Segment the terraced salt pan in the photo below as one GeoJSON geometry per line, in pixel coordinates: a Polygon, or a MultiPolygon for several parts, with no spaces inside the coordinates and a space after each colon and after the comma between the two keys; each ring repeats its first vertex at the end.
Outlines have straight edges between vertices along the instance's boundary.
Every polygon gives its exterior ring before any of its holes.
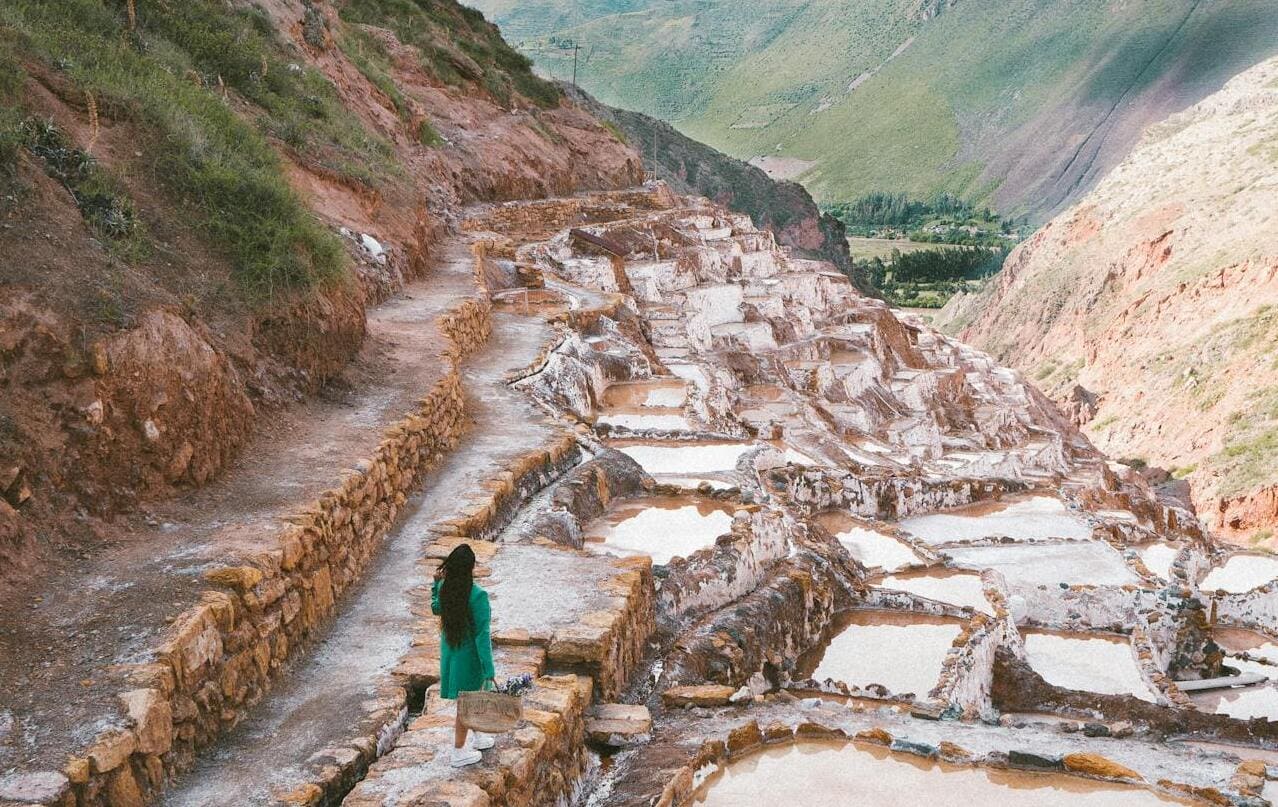
{"type": "Polygon", "coordinates": [[[597,423],[634,429],[689,430],[694,426],[682,412],[687,398],[687,384],[684,380],[674,379],[624,383],[611,385],[605,390],[602,402],[604,411],[597,419],[597,423]]]}
{"type": "Polygon", "coordinates": [[[929,544],[958,543],[969,542],[991,537],[1005,536],[1018,540],[1041,540],[1053,538],[1089,539],[1092,533],[1091,527],[1085,520],[1068,510],[1063,502],[1053,497],[1037,496],[1021,501],[981,503],[949,512],[932,514],[905,519],[899,524],[902,528],[929,544]]]}
{"type": "Polygon", "coordinates": [[[883,611],[852,611],[840,616],[836,626],[837,632],[827,645],[799,661],[800,675],[822,681],[829,679],[862,687],[877,683],[895,694],[913,693],[922,698],[937,684],[943,662],[954,640],[963,629],[960,621],[918,614],[883,611]]]}
{"type": "Polygon", "coordinates": [[[1106,694],[1128,694],[1152,703],[1156,699],[1141,676],[1130,644],[1124,638],[1093,634],[1024,631],[1024,637],[1027,657],[1031,668],[1051,684],[1069,689],[1106,694]]]}
{"type": "Polygon", "coordinates": [[[1154,543],[1140,549],[1140,556],[1142,561],[1149,570],[1159,577],[1165,580],[1169,579],[1171,566],[1179,551],[1179,547],[1165,543],[1154,543]]]}
{"type": "Polygon", "coordinates": [[[1066,584],[1119,585],[1140,583],[1140,579],[1127,565],[1120,554],[1107,544],[1093,541],[1059,544],[1030,544],[948,548],[944,551],[960,566],[972,569],[994,569],[1002,573],[1010,585],[1032,586],[1066,584]]]}
{"type": "Polygon", "coordinates": [[[827,513],[818,517],[818,522],[835,536],[854,558],[867,567],[878,567],[887,572],[893,572],[909,565],[921,562],[920,558],[905,544],[893,537],[868,528],[843,513],[827,513]]]}
{"type": "Polygon", "coordinates": [[[991,615],[994,611],[985,595],[979,574],[946,570],[898,575],[889,575],[878,583],[880,587],[905,591],[930,599],[962,607],[968,607],[991,615]]]}
{"type": "Polygon", "coordinates": [[[621,442],[614,447],[636,460],[649,474],[671,476],[695,476],[703,474],[731,473],[742,455],[753,448],[753,444],[736,442],[636,443],[621,442]]]}
{"type": "Polygon", "coordinates": [[[1246,554],[1235,554],[1228,558],[1225,563],[1212,569],[1201,582],[1200,588],[1206,591],[1222,590],[1232,593],[1244,593],[1278,578],[1278,558],[1269,556],[1246,554]]]}
{"type": "Polygon", "coordinates": [[[586,547],[592,551],[619,556],[649,555],[655,564],[664,565],[676,556],[686,557],[700,549],[713,545],[717,537],[730,531],[733,518],[729,508],[719,503],[688,497],[647,497],[625,501],[586,527],[586,547]]]}
{"type": "Polygon", "coordinates": [[[1004,807],[1148,807],[1181,803],[1140,788],[1063,775],[964,767],[894,753],[880,747],[809,742],[768,750],[733,762],[711,775],[695,794],[692,803],[704,807],[741,807],[748,804],[763,807],[801,803],[806,807],[846,807],[850,805],[873,805],[877,807],[971,807],[974,803],[1004,807]]]}

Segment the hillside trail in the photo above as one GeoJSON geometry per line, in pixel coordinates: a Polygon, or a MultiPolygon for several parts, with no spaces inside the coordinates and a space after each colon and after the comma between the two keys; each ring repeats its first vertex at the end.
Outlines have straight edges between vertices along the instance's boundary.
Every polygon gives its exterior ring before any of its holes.
{"type": "Polygon", "coordinates": [[[511,459],[534,448],[557,432],[528,398],[505,383],[506,375],[533,362],[552,330],[541,318],[493,312],[493,332],[486,346],[463,365],[467,416],[472,422],[457,448],[429,474],[362,581],[348,595],[333,626],[318,647],[285,675],[282,683],[256,707],[255,714],[220,741],[158,803],[170,807],[277,804],[278,795],[306,782],[304,763],[320,751],[339,742],[364,715],[363,703],[377,695],[376,688],[409,648],[415,616],[410,609],[410,591],[429,582],[416,569],[431,526],[450,516],[483,481],[494,478],[511,459]]]}
{"type": "MultiPolygon", "coordinates": [[[[31,579],[23,589],[9,593],[0,611],[0,768],[61,768],[65,751],[90,743],[120,710],[115,696],[122,688],[115,665],[138,661],[159,642],[171,621],[210,587],[201,574],[241,549],[262,546],[264,537],[281,528],[284,518],[341,480],[341,472],[374,452],[387,427],[404,416],[449,369],[442,352],[450,343],[440,328],[441,315],[480,292],[473,276],[473,257],[463,236],[452,236],[441,245],[439,262],[426,277],[407,285],[399,295],[368,313],[366,344],[342,376],[343,384],[284,413],[246,449],[238,463],[216,482],[129,519],[108,545],[97,547],[93,556],[31,579]]],[[[395,562],[382,557],[375,560],[379,570],[395,562]]]]}

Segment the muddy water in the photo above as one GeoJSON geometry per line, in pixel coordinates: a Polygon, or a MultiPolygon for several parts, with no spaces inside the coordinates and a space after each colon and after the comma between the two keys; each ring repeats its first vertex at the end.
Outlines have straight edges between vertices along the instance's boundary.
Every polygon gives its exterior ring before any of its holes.
{"type": "Polygon", "coordinates": [[[1085,539],[1091,537],[1091,529],[1085,520],[1068,510],[1060,500],[1052,497],[1039,496],[1020,501],[983,503],[943,513],[937,513],[906,519],[901,522],[901,527],[930,545],[952,542],[968,542],[988,537],[1005,536],[1018,540],[1039,540],[1051,538],[1066,538],[1085,539]]]}
{"type": "Polygon", "coordinates": [[[1065,688],[1103,694],[1129,694],[1152,703],[1155,699],[1140,675],[1130,644],[1125,638],[1107,635],[1040,631],[1023,631],[1029,665],[1049,683],[1065,688]]]}
{"type": "Polygon", "coordinates": [[[765,751],[728,764],[708,778],[691,802],[704,807],[729,807],[787,805],[800,803],[806,807],[848,807],[852,805],[872,805],[876,807],[971,807],[974,803],[1006,807],[1153,807],[1157,805],[1184,804],[1142,789],[1063,775],[964,767],[894,753],[879,747],[812,742],[792,745],[765,751]]]}
{"type": "Polygon", "coordinates": [[[1223,564],[1212,569],[1199,586],[1206,591],[1222,590],[1233,593],[1244,593],[1278,578],[1278,557],[1246,554],[1237,554],[1232,556],[1223,564]]]}
{"type": "Polygon", "coordinates": [[[720,503],[691,497],[647,497],[624,501],[604,516],[585,527],[586,547],[593,551],[620,556],[649,555],[655,564],[665,564],[677,556],[686,557],[700,549],[713,545],[717,537],[729,532],[732,522],[732,509],[720,503]]]}
{"type": "Polygon", "coordinates": [[[1002,573],[1010,584],[1029,586],[1069,584],[1117,585],[1137,584],[1141,581],[1127,565],[1120,554],[1109,545],[1099,542],[1088,541],[1062,544],[1032,544],[947,548],[945,552],[959,565],[975,569],[994,569],[1002,573]]]}
{"type": "Polygon", "coordinates": [[[734,471],[737,460],[754,445],[748,443],[730,442],[693,441],[678,443],[648,443],[633,441],[619,441],[612,446],[632,457],[650,474],[658,476],[686,476],[697,477],[710,474],[729,474],[734,471]]]}
{"type": "Polygon", "coordinates": [[[880,587],[905,591],[930,599],[962,607],[969,607],[992,615],[993,609],[986,597],[978,574],[945,570],[886,576],[878,583],[880,587]]]}
{"type": "Polygon", "coordinates": [[[920,563],[921,559],[905,544],[890,536],[870,529],[845,513],[822,513],[816,520],[832,534],[849,550],[850,554],[866,567],[878,567],[887,572],[893,572],[911,564],[920,563]]]}
{"type": "Polygon", "coordinates": [[[962,621],[900,612],[878,611],[852,611],[841,615],[836,623],[833,637],[826,646],[806,655],[798,661],[798,677],[823,681],[827,678],[862,687],[879,683],[895,694],[915,693],[919,698],[924,696],[937,684],[942,664],[953,641],[962,631],[962,621]]]}
{"type": "Polygon", "coordinates": [[[1172,544],[1162,543],[1153,543],[1140,549],[1140,556],[1142,561],[1149,570],[1159,577],[1165,580],[1169,578],[1171,565],[1179,551],[1179,547],[1172,544]]]}

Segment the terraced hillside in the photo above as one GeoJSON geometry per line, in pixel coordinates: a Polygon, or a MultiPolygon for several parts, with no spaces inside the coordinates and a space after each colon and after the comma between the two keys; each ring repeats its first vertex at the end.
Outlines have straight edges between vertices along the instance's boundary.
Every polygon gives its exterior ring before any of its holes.
{"type": "Polygon", "coordinates": [[[1144,127],[1216,91],[1228,77],[1278,51],[1278,16],[1266,0],[1150,0],[1146,2],[1003,0],[808,0],[705,2],[686,0],[604,0],[584,4],[557,0],[481,0],[476,4],[545,71],[563,80],[571,75],[573,52],[559,46],[578,41],[580,83],[604,102],[663,118],[691,136],[739,158],[785,158],[774,166],[800,180],[822,201],[848,200],[872,191],[955,192],[1008,213],[1046,215],[1075,199],[1124,156],[1144,127]]]}

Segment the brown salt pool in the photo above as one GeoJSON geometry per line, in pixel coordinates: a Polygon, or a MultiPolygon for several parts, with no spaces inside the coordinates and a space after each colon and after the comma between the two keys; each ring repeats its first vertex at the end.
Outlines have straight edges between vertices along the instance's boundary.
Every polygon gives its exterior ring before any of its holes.
{"type": "Polygon", "coordinates": [[[730,763],[710,775],[695,794],[693,803],[705,807],[781,807],[800,803],[805,807],[850,807],[857,804],[878,807],[971,807],[974,803],[1007,807],[1152,807],[1156,805],[1187,804],[1140,788],[1062,775],[958,766],[896,753],[880,747],[814,742],[805,742],[761,752],[730,763]]]}
{"type": "Polygon", "coordinates": [[[620,556],[649,555],[656,564],[665,564],[677,556],[685,557],[703,548],[713,545],[717,537],[730,531],[733,518],[731,507],[722,503],[690,496],[686,497],[643,497],[620,502],[606,514],[587,525],[585,529],[586,548],[592,551],[620,556]]]}
{"type": "Polygon", "coordinates": [[[854,686],[882,685],[894,694],[913,693],[922,698],[937,684],[942,664],[954,640],[962,631],[963,621],[906,612],[861,610],[845,612],[838,617],[829,642],[799,659],[797,677],[823,681],[828,678],[854,686]]]}

